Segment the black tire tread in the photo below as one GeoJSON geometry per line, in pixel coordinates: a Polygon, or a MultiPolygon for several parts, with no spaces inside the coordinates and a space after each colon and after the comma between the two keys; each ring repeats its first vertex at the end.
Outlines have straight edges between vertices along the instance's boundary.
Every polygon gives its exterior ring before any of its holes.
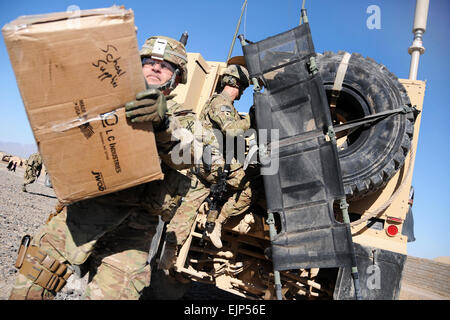
{"type": "MultiPolygon", "coordinates": [[[[382,167],[361,179],[354,179],[349,181],[344,178],[344,187],[347,199],[353,201],[364,197],[378,190],[386,184],[404,164],[407,155],[410,149],[414,128],[414,115],[410,113],[404,116],[404,126],[401,131],[402,136],[399,148],[396,150],[392,150],[389,161],[383,164],[382,167]]],[[[383,65],[368,57],[364,57],[358,53],[352,53],[349,63],[349,69],[352,64],[355,68],[361,66],[367,66],[368,70],[375,70],[379,75],[380,81],[384,81],[385,85],[391,90],[393,95],[398,95],[401,105],[411,105],[409,97],[406,90],[397,77],[392,73],[383,65]]],[[[319,67],[321,74],[328,72],[330,77],[335,77],[337,67],[342,59],[345,51],[340,51],[336,53],[328,51],[318,55],[319,67]],[[321,57],[327,62],[320,63],[321,57]]],[[[362,91],[362,88],[355,85],[356,90],[362,91]]]]}

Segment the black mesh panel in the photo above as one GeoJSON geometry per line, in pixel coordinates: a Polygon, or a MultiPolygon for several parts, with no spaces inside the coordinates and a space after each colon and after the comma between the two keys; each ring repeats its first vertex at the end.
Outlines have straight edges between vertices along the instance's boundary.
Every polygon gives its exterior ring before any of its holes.
{"type": "Polygon", "coordinates": [[[276,270],[317,267],[332,267],[351,266],[351,234],[348,226],[334,220],[333,203],[336,199],[345,197],[336,146],[325,137],[328,127],[332,125],[325,92],[319,74],[310,72],[310,58],[315,56],[309,25],[304,24],[291,30],[259,42],[250,44],[243,47],[245,59],[251,76],[259,79],[264,85],[264,92],[254,92],[254,101],[256,109],[256,122],[258,129],[279,129],[279,145],[272,143],[267,145],[270,162],[262,167],[270,167],[275,161],[279,161],[279,168],[276,174],[263,176],[268,209],[281,217],[281,229],[272,242],[272,259],[276,270]]]}

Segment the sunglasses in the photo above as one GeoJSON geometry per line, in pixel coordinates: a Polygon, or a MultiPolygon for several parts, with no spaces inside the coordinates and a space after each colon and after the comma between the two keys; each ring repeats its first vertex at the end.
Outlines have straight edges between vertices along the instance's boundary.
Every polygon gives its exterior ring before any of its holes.
{"type": "Polygon", "coordinates": [[[143,58],[142,61],[142,65],[148,65],[152,66],[156,64],[159,64],[162,69],[164,69],[168,70],[172,72],[175,72],[175,67],[170,63],[166,61],[160,60],[155,60],[151,58],[143,58]]]}

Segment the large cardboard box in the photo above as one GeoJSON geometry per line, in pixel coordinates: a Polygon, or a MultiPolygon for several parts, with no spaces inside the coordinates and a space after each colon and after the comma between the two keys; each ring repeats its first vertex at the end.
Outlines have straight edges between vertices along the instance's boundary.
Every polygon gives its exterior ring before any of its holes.
{"type": "Polygon", "coordinates": [[[4,26],[2,31],[28,118],[37,144],[52,180],[54,189],[59,201],[66,204],[120,190],[163,177],[158,156],[152,127],[150,123],[135,125],[127,121],[123,106],[126,102],[134,100],[137,92],[144,90],[145,86],[138,49],[133,11],[114,6],[110,8],[89,10],[83,10],[75,19],[73,12],[65,12],[21,17],[4,26]]]}

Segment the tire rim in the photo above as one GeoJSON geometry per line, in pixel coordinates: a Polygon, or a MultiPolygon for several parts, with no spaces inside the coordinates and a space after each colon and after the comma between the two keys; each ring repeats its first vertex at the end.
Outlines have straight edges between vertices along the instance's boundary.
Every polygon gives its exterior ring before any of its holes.
{"type": "MultiPolygon", "coordinates": [[[[371,114],[370,109],[367,103],[360,94],[350,87],[346,87],[344,83],[340,95],[336,103],[335,117],[332,116],[333,125],[343,124],[349,121],[361,118],[370,114],[371,114]]],[[[353,150],[360,147],[368,137],[368,130],[364,130],[364,126],[362,126],[352,131],[351,133],[347,130],[337,134],[337,146],[340,156],[344,156],[353,150]]],[[[324,86],[328,101],[330,100],[333,83],[324,83],[324,86]]]]}

